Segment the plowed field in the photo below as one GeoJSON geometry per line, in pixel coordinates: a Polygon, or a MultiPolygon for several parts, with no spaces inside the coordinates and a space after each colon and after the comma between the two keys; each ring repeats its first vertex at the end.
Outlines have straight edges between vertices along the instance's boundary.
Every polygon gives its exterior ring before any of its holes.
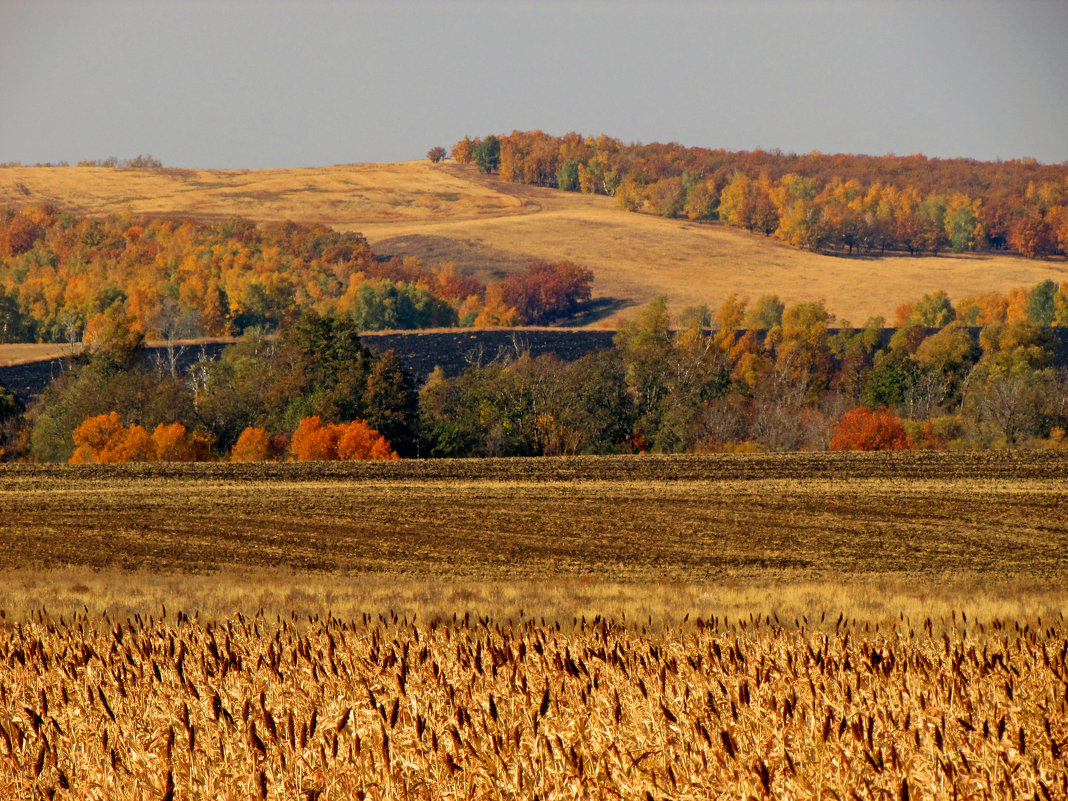
{"type": "Polygon", "coordinates": [[[246,465],[9,466],[0,472],[0,570],[22,573],[45,570],[136,571],[167,575],[197,574],[207,580],[232,571],[335,576],[339,588],[358,581],[364,588],[399,576],[409,582],[528,584],[526,593],[563,582],[621,585],[638,597],[655,585],[700,588],[888,582],[900,588],[971,587],[981,594],[995,584],[1044,588],[1068,587],[1068,458],[1062,454],[908,454],[898,455],[820,455],[716,456],[246,465]]]}

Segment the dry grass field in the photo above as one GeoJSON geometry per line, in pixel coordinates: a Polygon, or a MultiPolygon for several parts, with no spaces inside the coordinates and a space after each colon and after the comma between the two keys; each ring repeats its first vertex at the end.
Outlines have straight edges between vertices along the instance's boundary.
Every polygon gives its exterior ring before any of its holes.
{"type": "Polygon", "coordinates": [[[0,473],[0,797],[101,799],[596,798],[1063,798],[1068,792],[1068,549],[1068,458],[1052,453],[905,454],[541,459],[344,464],[6,466],[0,473]]]}
{"type": "Polygon", "coordinates": [[[418,623],[386,616],[347,622],[327,617],[302,623],[251,617],[214,625],[161,609],[160,616],[121,621],[82,615],[57,623],[30,622],[0,632],[4,696],[0,701],[0,792],[5,798],[252,799],[771,798],[949,799],[1064,798],[1068,791],[1064,622],[1036,631],[998,623],[989,628],[961,623],[939,638],[921,621],[877,632],[845,622],[826,634],[764,621],[697,621],[689,628],[655,632],[596,619],[565,626],[478,620],[418,623]]]}
{"type": "Polygon", "coordinates": [[[82,343],[76,343],[73,347],[69,344],[49,343],[2,343],[0,347],[0,367],[9,366],[66,357],[83,349],[82,343]]]}
{"type": "Polygon", "coordinates": [[[594,296],[614,299],[625,314],[663,293],[674,311],[703,302],[715,308],[733,291],[754,298],[764,293],[776,293],[788,303],[823,298],[833,313],[858,325],[876,313],[891,319],[897,305],[941,288],[952,297],[1032,285],[1046,279],[1068,280],[1068,265],[1062,260],[1045,262],[991,254],[915,258],[900,256],[880,258],[826,256],[792,249],[775,241],[716,224],[703,224],[621,212],[611,199],[506,183],[480,175],[472,166],[407,162],[297,169],[247,171],[163,170],[117,170],[101,168],[7,168],[0,170],[0,205],[50,202],[84,213],[123,212],[184,215],[211,220],[238,214],[256,220],[290,219],[364,232],[377,253],[420,256],[430,264],[450,261],[486,280],[523,267],[532,259],[570,259],[595,270],[594,296]]]}

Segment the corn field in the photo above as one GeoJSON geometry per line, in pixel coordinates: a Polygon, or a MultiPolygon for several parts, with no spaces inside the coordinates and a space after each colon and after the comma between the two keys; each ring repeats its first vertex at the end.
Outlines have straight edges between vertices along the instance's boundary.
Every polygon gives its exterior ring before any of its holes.
{"type": "Polygon", "coordinates": [[[1068,648],[1064,620],[1031,622],[902,620],[889,629],[844,620],[698,619],[658,630],[622,620],[578,620],[569,625],[469,617],[417,622],[391,614],[352,620],[237,617],[210,623],[163,610],[160,616],[110,620],[106,614],[0,622],[0,797],[16,799],[338,799],[361,798],[469,799],[946,798],[1068,798],[1068,648]]]}

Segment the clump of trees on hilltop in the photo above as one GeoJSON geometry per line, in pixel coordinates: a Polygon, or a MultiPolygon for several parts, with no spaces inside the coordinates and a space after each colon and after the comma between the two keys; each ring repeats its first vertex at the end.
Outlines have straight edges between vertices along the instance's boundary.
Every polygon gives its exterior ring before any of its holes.
{"type": "Polygon", "coordinates": [[[124,315],[134,327],[153,338],[170,339],[239,334],[252,326],[272,330],[287,326],[308,311],[350,320],[363,330],[406,329],[461,325],[493,326],[551,322],[571,314],[590,298],[593,273],[569,262],[535,262],[524,271],[488,287],[447,263],[431,268],[414,258],[379,259],[362,235],[289,222],[256,225],[241,218],[210,224],[170,217],[148,218],[125,214],[102,217],[78,216],[46,205],[0,210],[0,341],[98,342],[110,315],[124,315]]]}
{"type": "Polygon", "coordinates": [[[10,458],[88,461],[179,458],[269,459],[512,456],[595,453],[930,448],[1068,447],[1068,375],[1052,325],[1068,325],[1068,285],[1047,281],[1028,289],[952,302],[939,291],[899,307],[895,330],[876,317],[859,329],[836,321],[821,301],[787,305],[771,294],[752,301],[732,295],[715,311],[698,306],[673,317],[658,299],[617,332],[613,347],[573,362],[530,355],[474,366],[452,377],[437,369],[417,389],[393,352],[373,356],[359,341],[360,328],[349,318],[308,313],[284,327],[276,340],[252,330],[215,361],[200,361],[187,376],[141,363],[141,340],[121,317],[111,319],[102,348],[76,359],[27,413],[0,399],[0,446],[10,458]]]}
{"type": "Polygon", "coordinates": [[[812,153],[801,155],[762,150],[733,152],[667,144],[629,145],[607,136],[585,137],[573,132],[558,138],[539,131],[515,131],[508,135],[463,139],[452,148],[452,157],[461,163],[476,163],[483,172],[497,172],[503,180],[613,196],[621,208],[695,220],[717,220],[815,251],[915,254],[1010,249],[1031,258],[1068,254],[1068,165],[1041,165],[1032,159],[986,162],[964,159],[930,159],[921,155],[877,157],[812,153]]]}

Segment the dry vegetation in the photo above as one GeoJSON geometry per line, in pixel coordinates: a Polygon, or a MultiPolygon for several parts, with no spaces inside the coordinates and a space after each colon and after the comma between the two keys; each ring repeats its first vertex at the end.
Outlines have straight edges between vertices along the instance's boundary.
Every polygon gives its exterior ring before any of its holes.
{"type": "Polygon", "coordinates": [[[572,260],[595,270],[594,297],[615,298],[624,306],[640,305],[662,293],[675,311],[703,302],[716,308],[731,291],[752,297],[773,291],[788,303],[824,298],[830,310],[858,325],[875,313],[891,318],[898,304],[942,288],[953,298],[1068,278],[1068,266],[1062,261],[1043,262],[993,254],[928,257],[847,258],[813,254],[718,224],[702,224],[621,212],[609,198],[504,183],[478,174],[473,167],[410,162],[264,171],[126,170],[95,168],[6,168],[0,171],[0,204],[52,203],[84,213],[124,212],[185,215],[211,219],[240,215],[256,220],[292,219],[363,232],[378,253],[419,256],[434,264],[448,260],[486,280],[523,267],[532,259],[572,260]]]}
{"type": "Polygon", "coordinates": [[[9,798],[656,798],[763,797],[950,798],[1064,797],[1068,790],[1068,673],[1063,622],[1036,630],[1002,623],[959,625],[937,638],[925,620],[880,631],[841,622],[826,633],[765,621],[694,621],[691,627],[656,632],[595,619],[560,628],[532,621],[451,620],[416,623],[391,616],[347,622],[331,618],[301,622],[242,617],[212,625],[162,610],[160,616],[120,621],[82,616],[57,623],[27,622],[0,632],[0,751],[0,792],[9,798]]]}
{"type": "Polygon", "coordinates": [[[121,466],[5,465],[0,474],[0,498],[5,512],[0,527],[0,568],[75,566],[204,571],[228,566],[359,572],[400,572],[432,577],[519,580],[590,577],[629,582],[656,580],[691,582],[768,577],[797,580],[837,580],[884,574],[926,578],[965,573],[1000,579],[1064,577],[1068,545],[1068,522],[1061,513],[1068,493],[1068,460],[1062,451],[1028,453],[938,453],[605,457],[416,461],[356,463],[150,464],[121,466]]]}
{"type": "Polygon", "coordinates": [[[77,343],[73,346],[66,343],[2,343],[0,347],[0,367],[10,366],[46,360],[69,357],[72,353],[80,352],[85,346],[81,343],[77,343]]]}
{"type": "Polygon", "coordinates": [[[1055,453],[912,454],[540,459],[336,464],[61,466],[5,465],[0,481],[0,798],[761,798],[1058,798],[1068,793],[1068,519],[1068,459],[1055,453]]]}
{"type": "Polygon", "coordinates": [[[0,204],[13,205],[48,203],[82,214],[132,213],[153,215],[170,214],[212,220],[241,216],[258,221],[286,220],[335,226],[346,223],[398,220],[430,221],[441,218],[513,214],[521,210],[521,202],[512,195],[465,179],[421,161],[289,169],[245,170],[213,170],[179,169],[130,170],[89,167],[21,167],[0,169],[0,204]]]}

